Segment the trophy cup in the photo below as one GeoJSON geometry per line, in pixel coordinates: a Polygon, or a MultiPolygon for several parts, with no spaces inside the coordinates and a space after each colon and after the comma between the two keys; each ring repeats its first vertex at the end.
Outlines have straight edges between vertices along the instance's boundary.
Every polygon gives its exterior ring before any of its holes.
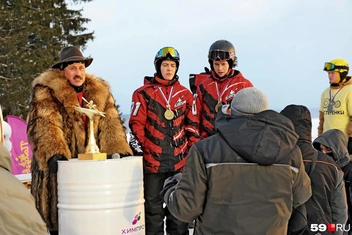
{"type": "Polygon", "coordinates": [[[93,119],[95,115],[99,115],[103,117],[105,117],[105,113],[98,110],[92,100],[89,103],[83,96],[82,98],[87,104],[88,108],[84,108],[76,106],[74,106],[74,109],[80,113],[84,114],[85,115],[89,118],[89,136],[88,143],[85,149],[85,153],[79,154],[78,155],[78,160],[105,160],[108,158],[107,157],[106,153],[100,153],[99,149],[96,143],[95,137],[94,136],[94,132],[93,119]]]}

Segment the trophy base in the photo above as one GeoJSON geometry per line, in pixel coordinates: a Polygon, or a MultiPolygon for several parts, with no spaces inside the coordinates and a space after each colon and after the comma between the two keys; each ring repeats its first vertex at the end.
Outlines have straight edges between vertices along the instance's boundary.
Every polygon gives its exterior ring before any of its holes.
{"type": "Polygon", "coordinates": [[[107,154],[105,153],[85,153],[83,154],[78,154],[78,160],[106,160],[107,158],[107,154]]]}

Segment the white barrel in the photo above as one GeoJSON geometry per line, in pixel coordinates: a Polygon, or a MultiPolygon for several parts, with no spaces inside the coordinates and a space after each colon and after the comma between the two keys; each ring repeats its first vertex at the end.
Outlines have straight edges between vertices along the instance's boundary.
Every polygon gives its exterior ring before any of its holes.
{"type": "Polygon", "coordinates": [[[120,159],[111,159],[102,161],[94,160],[80,160],[74,159],[67,161],[59,161],[58,172],[58,202],[59,224],[59,235],[108,235],[127,234],[140,235],[145,234],[143,179],[143,174],[142,157],[127,157],[120,159]]]}

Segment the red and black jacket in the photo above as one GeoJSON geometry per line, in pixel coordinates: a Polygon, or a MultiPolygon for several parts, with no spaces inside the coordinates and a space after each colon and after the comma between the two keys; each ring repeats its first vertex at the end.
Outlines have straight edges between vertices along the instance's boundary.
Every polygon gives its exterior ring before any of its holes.
{"type": "Polygon", "coordinates": [[[237,92],[244,88],[249,87],[253,87],[252,83],[244,77],[240,72],[236,70],[232,70],[226,78],[217,78],[212,70],[210,76],[203,79],[198,86],[195,96],[196,102],[196,110],[199,122],[199,128],[200,134],[203,139],[212,135],[216,133],[214,125],[217,114],[215,107],[218,103],[219,97],[218,93],[220,93],[220,102],[224,105],[229,105],[237,92]]]}
{"type": "Polygon", "coordinates": [[[177,78],[170,81],[155,77],[145,77],[144,85],[138,89],[133,93],[131,112],[129,123],[131,134],[130,145],[135,155],[143,155],[144,163],[146,172],[155,173],[173,172],[182,169],[186,161],[189,148],[200,139],[198,128],[198,123],[196,113],[192,113],[193,95],[188,89],[180,84],[177,78]],[[173,120],[169,120],[164,117],[167,103],[165,99],[169,98],[171,91],[170,106],[174,114],[173,120]]]}
{"type": "Polygon", "coordinates": [[[189,83],[191,92],[194,94],[196,93],[197,88],[202,81],[206,78],[210,77],[211,75],[211,74],[210,70],[206,67],[205,68],[205,72],[204,72],[197,74],[190,74],[189,77],[189,83]]]}

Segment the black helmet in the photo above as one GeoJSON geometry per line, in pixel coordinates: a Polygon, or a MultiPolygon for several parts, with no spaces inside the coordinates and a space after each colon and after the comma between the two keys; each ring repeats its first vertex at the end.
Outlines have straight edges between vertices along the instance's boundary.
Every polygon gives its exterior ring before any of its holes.
{"type": "Polygon", "coordinates": [[[211,45],[209,49],[208,57],[210,65],[213,70],[213,60],[225,60],[229,62],[230,68],[236,67],[237,63],[237,59],[235,51],[235,49],[232,43],[226,40],[218,40],[211,45]]]}

